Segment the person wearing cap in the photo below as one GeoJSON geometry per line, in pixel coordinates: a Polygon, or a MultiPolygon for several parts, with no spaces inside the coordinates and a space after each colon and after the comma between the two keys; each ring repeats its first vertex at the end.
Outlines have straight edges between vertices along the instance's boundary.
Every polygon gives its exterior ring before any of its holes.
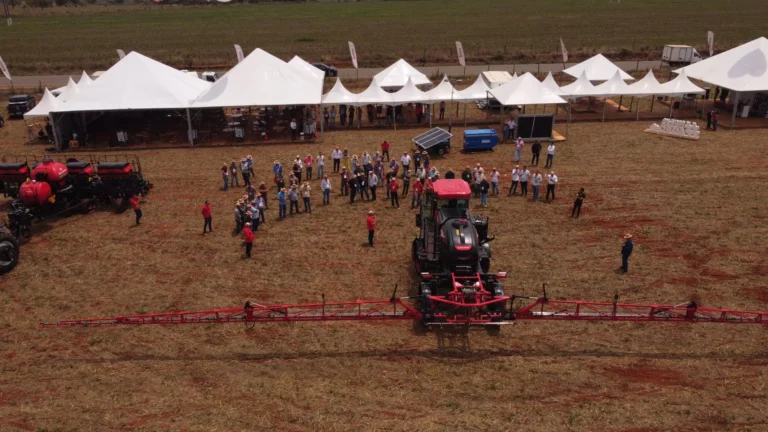
{"type": "Polygon", "coordinates": [[[500,174],[494,166],[490,175],[491,177],[491,188],[492,194],[498,196],[500,192],[499,189],[499,184],[500,174]]]}
{"type": "Polygon", "coordinates": [[[414,209],[416,205],[421,206],[422,201],[423,183],[420,181],[415,181],[413,185],[413,191],[412,196],[411,209],[414,209]]]}
{"type": "Polygon", "coordinates": [[[482,180],[482,178],[484,174],[484,170],[483,168],[478,166],[477,171],[474,178],[475,196],[479,198],[480,194],[479,186],[482,180]]]}
{"type": "Polygon", "coordinates": [[[300,213],[299,207],[298,205],[299,195],[296,184],[290,186],[288,193],[290,204],[289,214],[293,214],[295,208],[297,214],[300,213]]]}
{"type": "Polygon", "coordinates": [[[237,201],[234,212],[235,232],[238,233],[242,231],[243,225],[242,227],[243,215],[243,208],[242,210],[243,205],[242,201],[237,201]]]}
{"type": "Polygon", "coordinates": [[[376,191],[380,180],[378,176],[375,171],[370,171],[368,174],[368,185],[370,189],[371,197],[371,201],[376,201],[376,191]]]}
{"type": "Polygon", "coordinates": [[[325,162],[325,158],[323,152],[320,152],[315,160],[317,165],[317,170],[318,178],[322,179],[325,175],[324,168],[325,162]]]}
{"type": "Polygon", "coordinates": [[[348,194],[349,190],[348,188],[349,174],[345,166],[341,168],[340,177],[341,181],[340,188],[340,192],[342,196],[346,196],[348,194]]]}
{"type": "Polygon", "coordinates": [[[522,152],[524,146],[524,142],[522,138],[520,137],[519,136],[516,142],[516,146],[515,150],[514,159],[515,163],[519,162],[521,158],[522,152]]]}
{"type": "Polygon", "coordinates": [[[230,172],[230,187],[232,187],[236,185],[239,187],[239,182],[237,174],[237,164],[235,160],[233,159],[230,164],[229,168],[230,172]]]}
{"type": "Polygon", "coordinates": [[[307,154],[304,160],[304,165],[306,168],[306,180],[311,180],[312,178],[312,173],[313,167],[315,160],[311,154],[307,154]]]}
{"type": "Polygon", "coordinates": [[[227,191],[229,187],[228,177],[229,175],[229,171],[228,167],[226,163],[224,163],[221,169],[224,186],[222,190],[227,191]]]}
{"type": "Polygon", "coordinates": [[[212,232],[212,214],[210,205],[207,199],[203,204],[201,213],[204,218],[204,227],[203,234],[206,235],[207,233],[207,229],[210,229],[210,232],[212,232]]]}
{"type": "Polygon", "coordinates": [[[266,202],[266,198],[261,196],[257,196],[256,201],[257,207],[259,211],[259,215],[261,219],[261,222],[265,224],[265,216],[266,202]]]}
{"type": "Polygon", "coordinates": [[[256,193],[256,189],[253,185],[249,184],[247,185],[245,189],[247,196],[247,198],[249,202],[255,200],[256,193]]]}
{"type": "Polygon", "coordinates": [[[419,166],[418,166],[415,174],[417,181],[421,182],[423,184],[424,181],[426,177],[426,171],[423,167],[419,166]]]}
{"type": "Polygon", "coordinates": [[[376,226],[376,218],[373,210],[369,210],[368,214],[366,218],[366,224],[368,232],[368,243],[370,247],[374,247],[374,238],[376,226]]]}
{"type": "Polygon", "coordinates": [[[450,167],[448,169],[445,174],[444,178],[447,179],[455,179],[455,174],[450,167]]]}
{"type": "Polygon", "coordinates": [[[538,170],[535,170],[531,178],[532,189],[533,195],[533,201],[537,203],[539,196],[539,188],[543,181],[543,178],[541,174],[538,170]]]}
{"type": "Polygon", "coordinates": [[[422,151],[422,162],[426,170],[428,170],[431,162],[430,159],[428,152],[425,150],[426,151],[422,151]]]}
{"type": "Polygon", "coordinates": [[[481,201],[481,206],[487,207],[488,202],[488,198],[489,184],[484,174],[480,176],[482,177],[478,187],[480,193],[481,201]]]}
{"type": "Polygon", "coordinates": [[[300,193],[303,201],[304,207],[305,212],[312,213],[311,208],[311,203],[310,196],[311,188],[308,181],[305,181],[302,185],[300,189],[300,193]]]}
{"type": "Polygon", "coordinates": [[[403,198],[407,197],[408,194],[411,181],[411,175],[410,170],[406,169],[405,168],[403,175],[403,189],[402,196],[403,198]]]}
{"type": "Polygon", "coordinates": [[[515,193],[517,189],[519,182],[521,169],[520,171],[519,165],[516,165],[514,169],[513,168],[511,176],[512,178],[512,183],[509,189],[508,196],[513,196],[515,193]]]}
{"type": "Polygon", "coordinates": [[[281,163],[277,160],[275,160],[274,163],[272,170],[273,172],[273,176],[276,177],[281,176],[283,172],[283,167],[281,163]]]}
{"type": "Polygon", "coordinates": [[[284,179],[282,175],[278,175],[280,176],[275,177],[274,182],[276,185],[278,191],[284,188],[285,187],[285,183],[284,179]]]}
{"type": "Polygon", "coordinates": [[[392,207],[399,208],[399,199],[398,194],[399,184],[396,177],[393,176],[390,181],[388,186],[390,194],[391,201],[392,207]]]}
{"type": "Polygon", "coordinates": [[[465,181],[469,186],[473,183],[471,182],[473,174],[468,165],[463,172],[462,170],[461,177],[461,179],[465,181]]]}
{"type": "Polygon", "coordinates": [[[265,208],[268,208],[268,200],[267,202],[268,194],[268,189],[265,184],[266,183],[262,181],[260,184],[258,191],[260,196],[263,198],[265,204],[265,208]]]}
{"type": "Polygon", "coordinates": [[[372,160],[371,156],[367,151],[363,151],[361,157],[361,163],[364,168],[366,167],[364,166],[371,164],[372,160]]]}
{"type": "Polygon", "coordinates": [[[357,191],[358,182],[357,177],[354,173],[350,173],[347,182],[348,188],[349,190],[350,204],[354,204],[355,198],[357,194],[358,190],[357,191]]]}
{"type": "Polygon", "coordinates": [[[360,172],[357,176],[357,186],[359,195],[361,200],[363,200],[363,195],[365,195],[365,200],[370,200],[370,196],[368,188],[367,180],[367,176],[364,172],[360,172]]]}
{"type": "Polygon", "coordinates": [[[538,166],[540,153],[542,147],[540,141],[537,140],[532,146],[531,148],[532,154],[532,160],[531,162],[532,166],[538,166]]]}
{"type": "Polygon", "coordinates": [[[414,152],[413,158],[412,159],[414,162],[414,164],[417,169],[421,167],[422,159],[421,153],[417,148],[414,152]]]}
{"type": "Polygon", "coordinates": [[[286,200],[287,192],[285,188],[281,188],[277,194],[277,198],[279,202],[279,219],[284,219],[286,216],[286,203],[287,205],[286,200]]]}
{"type": "Polygon", "coordinates": [[[388,162],[390,159],[389,152],[390,144],[385,140],[381,143],[382,159],[385,155],[388,162]]]}
{"type": "Polygon", "coordinates": [[[584,188],[580,188],[576,195],[573,206],[572,211],[571,217],[579,218],[582,205],[584,200],[586,196],[584,188]]]}
{"type": "Polygon", "coordinates": [[[251,223],[246,223],[243,230],[245,250],[245,255],[247,258],[251,258],[251,255],[254,238],[254,234],[251,228],[251,223]]]}
{"type": "Polygon", "coordinates": [[[528,192],[528,184],[531,174],[531,173],[527,168],[527,166],[523,166],[523,167],[520,172],[521,197],[522,196],[527,196],[528,192]]]}
{"type": "Polygon", "coordinates": [[[250,171],[248,163],[245,158],[243,158],[240,163],[240,168],[243,178],[245,187],[246,186],[250,186],[250,171]]]}
{"type": "Polygon", "coordinates": [[[550,194],[551,192],[552,200],[555,200],[555,188],[558,181],[558,178],[554,171],[550,171],[550,172],[547,176],[547,187],[546,200],[549,201],[550,194]]]}
{"type": "Polygon", "coordinates": [[[622,264],[621,268],[623,274],[628,272],[628,262],[629,258],[633,251],[633,238],[632,234],[628,233],[624,237],[624,243],[621,250],[622,264]]]}
{"type": "Polygon", "coordinates": [[[353,155],[351,159],[351,173],[356,175],[358,172],[359,167],[359,163],[358,156],[357,155],[353,155]]]}
{"type": "Polygon", "coordinates": [[[299,155],[297,155],[295,159],[293,164],[292,171],[293,175],[296,177],[296,181],[299,183],[301,182],[303,163],[299,155]]]}
{"type": "Polygon", "coordinates": [[[321,181],[321,188],[323,195],[323,204],[326,205],[330,204],[331,182],[328,178],[327,174],[321,181]]]}
{"type": "Polygon", "coordinates": [[[332,151],[331,155],[333,163],[333,171],[334,173],[339,172],[342,157],[342,153],[340,149],[337,147],[332,151]]]}
{"type": "Polygon", "coordinates": [[[554,142],[552,142],[548,147],[547,152],[547,156],[546,161],[545,168],[551,168],[553,163],[553,159],[555,152],[556,147],[554,142]]]}
{"type": "Polygon", "coordinates": [[[291,123],[290,121],[291,137],[291,141],[295,141],[297,138],[297,123],[295,118],[292,118],[291,123]]]}
{"type": "Polygon", "coordinates": [[[250,219],[251,226],[253,231],[258,231],[259,223],[259,212],[258,205],[255,201],[251,202],[247,214],[247,218],[246,220],[250,219]]]}

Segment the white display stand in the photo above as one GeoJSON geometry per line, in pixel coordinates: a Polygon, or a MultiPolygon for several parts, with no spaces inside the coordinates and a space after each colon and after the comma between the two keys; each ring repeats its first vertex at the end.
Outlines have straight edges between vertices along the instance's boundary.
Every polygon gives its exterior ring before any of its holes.
{"type": "Polygon", "coordinates": [[[644,132],[660,135],[691,140],[698,140],[700,136],[700,129],[698,124],[694,122],[664,118],[660,125],[654,123],[644,132]]]}

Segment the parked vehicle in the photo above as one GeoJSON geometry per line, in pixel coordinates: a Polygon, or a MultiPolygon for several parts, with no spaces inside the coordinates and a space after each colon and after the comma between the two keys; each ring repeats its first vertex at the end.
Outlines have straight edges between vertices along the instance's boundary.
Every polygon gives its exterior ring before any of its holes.
{"type": "Polygon", "coordinates": [[[491,150],[498,144],[499,139],[497,131],[493,129],[480,129],[476,130],[465,130],[464,135],[463,148],[465,152],[491,150]]]}
{"type": "Polygon", "coordinates": [[[320,63],[313,64],[313,66],[324,72],[326,77],[334,77],[338,76],[338,71],[336,67],[320,63]]]}
{"type": "Polygon", "coordinates": [[[696,63],[702,59],[700,55],[695,48],[685,45],[665,45],[662,55],[662,61],[663,61],[675,66],[680,65],[687,65],[696,63]]]}
{"type": "Polygon", "coordinates": [[[8,105],[8,114],[9,118],[18,117],[23,119],[23,115],[34,107],[36,103],[34,97],[26,94],[16,95],[10,97],[8,105]]]}

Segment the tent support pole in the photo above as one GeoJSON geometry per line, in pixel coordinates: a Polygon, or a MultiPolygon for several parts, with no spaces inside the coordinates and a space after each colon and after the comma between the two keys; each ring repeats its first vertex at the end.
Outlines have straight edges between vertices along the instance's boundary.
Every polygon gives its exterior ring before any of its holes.
{"type": "Polygon", "coordinates": [[[738,104],[740,97],[740,93],[736,91],[736,95],[735,100],[732,105],[733,106],[732,110],[733,112],[732,113],[730,125],[730,128],[732,131],[735,125],[735,120],[738,108],[738,104]]]}
{"type": "Polygon", "coordinates": [[[640,99],[638,96],[638,99],[636,109],[636,122],[639,121],[639,107],[640,99]]]}
{"type": "Polygon", "coordinates": [[[655,99],[655,95],[651,95],[651,102],[650,111],[652,114],[654,105],[655,99]]]}
{"type": "Polygon", "coordinates": [[[466,129],[467,125],[467,103],[464,103],[464,126],[466,129]]]}
{"type": "Polygon", "coordinates": [[[621,112],[621,110],[623,99],[623,95],[620,95],[620,100],[618,104],[617,112],[621,112]]]}
{"type": "Polygon", "coordinates": [[[55,120],[55,115],[51,113],[51,124],[53,132],[54,137],[54,141],[55,147],[57,151],[61,151],[62,150],[60,142],[60,139],[58,131],[57,123],[55,120]]]}
{"type": "Polygon", "coordinates": [[[670,103],[669,116],[670,120],[672,117],[674,102],[674,98],[670,98],[670,103]]]}
{"type": "Polygon", "coordinates": [[[395,132],[397,129],[396,125],[397,121],[396,107],[393,104],[392,108],[393,116],[393,125],[395,132]]]}
{"type": "Polygon", "coordinates": [[[602,116],[602,120],[604,123],[605,119],[605,114],[607,102],[608,98],[606,97],[604,100],[602,116]]]}
{"type": "MultiPolygon", "coordinates": [[[[323,116],[322,119],[320,122],[321,128],[320,141],[323,142],[324,142],[324,124],[325,120],[323,116]]],[[[321,111],[321,117],[323,114],[321,109],[321,111]]],[[[319,105],[318,108],[320,107],[319,105]]]]}
{"type": "Polygon", "coordinates": [[[504,122],[503,117],[504,119],[503,112],[504,106],[502,105],[500,105],[500,126],[503,137],[502,142],[505,142],[506,140],[506,136],[507,135],[503,134],[503,124],[504,122]]]}
{"type": "Polygon", "coordinates": [[[186,108],[186,114],[188,126],[188,138],[190,145],[190,146],[194,147],[194,141],[192,129],[192,120],[189,108],[186,108]]]}
{"type": "Polygon", "coordinates": [[[566,107],[567,112],[566,127],[566,139],[568,138],[569,134],[569,125],[571,121],[571,111],[570,104],[567,104],[566,107]]]}
{"type": "Polygon", "coordinates": [[[431,103],[429,105],[430,108],[429,113],[430,114],[429,117],[428,122],[429,120],[429,127],[432,128],[432,114],[434,105],[435,104],[431,103]]]}

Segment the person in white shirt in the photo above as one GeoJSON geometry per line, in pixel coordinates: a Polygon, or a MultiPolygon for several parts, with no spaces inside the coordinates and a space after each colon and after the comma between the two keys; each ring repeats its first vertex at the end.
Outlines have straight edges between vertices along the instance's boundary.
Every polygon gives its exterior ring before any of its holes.
{"type": "Polygon", "coordinates": [[[527,196],[528,192],[528,185],[529,179],[531,175],[530,171],[528,170],[526,166],[523,166],[522,171],[521,169],[520,174],[521,196],[527,196]]]}
{"type": "Polygon", "coordinates": [[[376,171],[370,171],[368,175],[368,185],[370,189],[371,195],[371,199],[372,201],[376,201],[376,192],[377,186],[379,182],[379,178],[375,172],[376,171]]]}
{"type": "Polygon", "coordinates": [[[517,188],[519,183],[521,170],[519,169],[519,165],[516,165],[514,169],[512,171],[512,185],[510,186],[508,196],[511,196],[515,194],[517,188]]]}
{"type": "Polygon", "coordinates": [[[510,118],[507,123],[507,135],[506,139],[513,139],[514,137],[514,132],[516,127],[516,123],[514,119],[510,118]]]}
{"type": "Polygon", "coordinates": [[[365,151],[362,153],[361,162],[363,166],[371,164],[371,156],[366,152],[368,151],[365,151]]]}
{"type": "Polygon", "coordinates": [[[483,168],[478,165],[480,164],[477,164],[477,171],[474,178],[474,183],[476,196],[480,196],[480,184],[482,181],[484,177],[484,172],[483,168]]]}
{"type": "Polygon", "coordinates": [[[322,180],[321,181],[321,188],[323,195],[323,204],[326,205],[330,204],[331,183],[327,176],[324,175],[322,180]]]}
{"type": "Polygon", "coordinates": [[[498,196],[499,194],[499,184],[500,174],[495,167],[492,169],[491,176],[491,180],[492,194],[498,196]]]}
{"type": "Polygon", "coordinates": [[[545,168],[550,168],[552,167],[553,159],[555,152],[556,147],[553,141],[548,147],[547,150],[547,156],[546,161],[545,168]]]}
{"type": "Polygon", "coordinates": [[[539,193],[539,187],[543,181],[542,175],[540,174],[538,170],[535,170],[532,176],[531,180],[533,196],[533,200],[534,202],[538,201],[539,193]]]}
{"type": "Polygon", "coordinates": [[[325,174],[324,173],[324,160],[325,160],[324,156],[322,152],[319,152],[318,157],[317,155],[316,161],[318,168],[318,178],[323,178],[325,174]]]}
{"type": "Polygon", "coordinates": [[[404,173],[410,169],[410,165],[411,159],[410,155],[406,152],[404,152],[402,157],[401,158],[401,162],[403,170],[403,174],[404,173]]]}
{"type": "Polygon", "coordinates": [[[291,133],[291,140],[294,141],[297,139],[297,123],[295,118],[293,118],[290,123],[291,133]]]}
{"type": "Polygon", "coordinates": [[[341,150],[337,147],[332,151],[331,155],[333,162],[333,171],[334,173],[339,172],[341,159],[342,158],[342,154],[341,150]]]}
{"type": "Polygon", "coordinates": [[[547,187],[546,200],[549,200],[550,194],[551,192],[552,200],[555,200],[555,187],[558,181],[558,178],[554,171],[550,171],[550,172],[547,176],[547,187]]]}
{"type": "Polygon", "coordinates": [[[472,181],[471,185],[470,185],[475,197],[479,196],[479,192],[477,191],[476,184],[479,183],[479,175],[480,163],[477,163],[475,167],[472,170],[472,181]]]}

